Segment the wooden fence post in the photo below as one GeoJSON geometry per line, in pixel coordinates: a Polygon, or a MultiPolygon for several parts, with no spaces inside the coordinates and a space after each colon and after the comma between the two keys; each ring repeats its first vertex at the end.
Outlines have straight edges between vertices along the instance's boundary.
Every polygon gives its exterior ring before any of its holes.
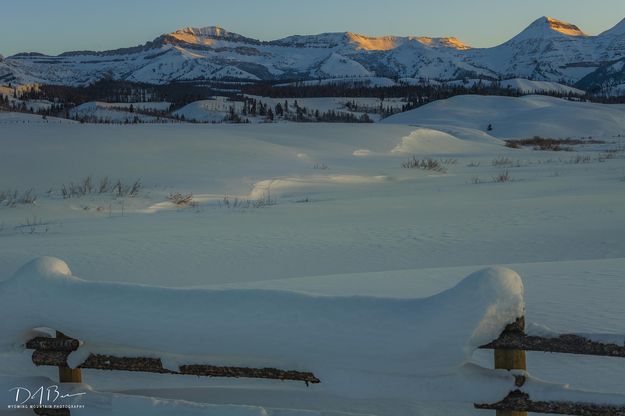
{"type": "MultiPolygon", "coordinates": [[[[526,353],[524,350],[494,349],[494,361],[495,369],[516,370],[527,370],[526,361],[526,353]]],[[[507,326],[504,332],[519,332],[524,333],[525,327],[525,321],[524,317],[519,317],[516,322],[507,326]]],[[[527,416],[527,412],[507,410],[496,410],[496,416],[527,416]]]]}
{"type": "MultiPolygon", "coordinates": [[[[73,369],[64,365],[62,366],[58,366],[59,374],[59,383],[81,383],[82,381],[81,369],[77,368],[73,369]]],[[[61,332],[57,331],[56,334],[56,338],[67,339],[69,338],[61,332]]]]}

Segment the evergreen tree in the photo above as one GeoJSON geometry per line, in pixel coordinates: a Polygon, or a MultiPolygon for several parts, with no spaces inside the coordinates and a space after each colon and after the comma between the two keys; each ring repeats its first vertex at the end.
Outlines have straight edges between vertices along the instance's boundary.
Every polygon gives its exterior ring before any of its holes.
{"type": "Polygon", "coordinates": [[[277,103],[275,107],[275,114],[278,116],[283,116],[284,114],[283,108],[281,104],[282,103],[277,103]]]}

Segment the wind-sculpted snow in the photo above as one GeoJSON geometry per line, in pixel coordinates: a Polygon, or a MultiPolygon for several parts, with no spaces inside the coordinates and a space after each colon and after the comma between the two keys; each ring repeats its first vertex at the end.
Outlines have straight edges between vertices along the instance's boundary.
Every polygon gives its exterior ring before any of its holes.
{"type": "Polygon", "coordinates": [[[0,283],[0,314],[11,317],[0,322],[3,349],[23,341],[34,327],[50,327],[86,342],[69,360],[77,366],[88,351],[97,351],[108,347],[116,350],[194,356],[190,361],[205,361],[217,364],[267,366],[314,371],[325,383],[338,386],[345,376],[354,372],[387,373],[410,376],[448,371],[464,364],[475,348],[497,337],[504,327],[523,314],[523,285],[519,276],[507,268],[490,268],[473,274],[451,289],[427,299],[397,299],[353,296],[349,297],[316,296],[288,291],[176,289],[127,284],[86,281],[74,276],[63,261],[48,256],[29,262],[12,277],[0,283]]]}
{"type": "Polygon", "coordinates": [[[401,155],[430,154],[446,154],[471,153],[490,148],[492,145],[501,144],[500,141],[485,133],[472,129],[455,129],[444,126],[436,126],[438,129],[430,128],[420,128],[413,131],[407,136],[403,137],[401,143],[391,150],[391,154],[401,155]]]}

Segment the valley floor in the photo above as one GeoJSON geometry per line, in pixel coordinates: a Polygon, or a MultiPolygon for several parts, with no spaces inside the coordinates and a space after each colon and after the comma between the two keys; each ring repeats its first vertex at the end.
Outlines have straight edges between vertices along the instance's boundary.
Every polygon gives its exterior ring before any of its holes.
{"type": "MultiPolygon", "coordinates": [[[[503,137],[451,121],[447,126],[396,124],[147,125],[121,126],[54,123],[0,125],[0,191],[17,190],[20,195],[32,188],[36,202],[0,207],[0,280],[8,278],[22,265],[37,256],[55,256],[67,262],[75,275],[87,280],[123,282],[172,287],[287,289],[327,295],[368,295],[388,297],[427,297],[453,286],[468,274],[489,265],[505,265],[518,272],[524,281],[528,321],[561,332],[625,333],[625,220],[625,142],[616,126],[593,137],[605,143],[576,146],[574,151],[556,152],[506,148],[502,139],[532,137],[532,125],[503,129],[516,135],[503,137]],[[140,178],[141,188],[136,196],[119,197],[109,190],[64,199],[62,190],[83,182],[89,176],[96,189],[102,178],[131,184],[140,178]],[[438,161],[440,170],[401,168],[412,157],[438,161]],[[191,204],[174,205],[171,194],[192,195],[191,204]]],[[[271,382],[208,380],[146,375],[121,376],[85,370],[85,380],[95,389],[201,402],[293,407],[305,387],[281,387],[271,382]],[[259,394],[258,390],[291,389],[291,395],[259,394]]],[[[618,393],[624,392],[625,361],[529,353],[529,372],[535,377],[581,389],[618,393]]],[[[424,399],[407,407],[354,405],[358,414],[478,414],[467,400],[424,399]]],[[[44,375],[54,378],[54,369],[34,368],[27,354],[0,353],[0,374],[7,376],[44,375]]],[[[490,368],[491,352],[474,353],[473,362],[490,368]]],[[[574,130],[563,117],[560,133],[575,137],[574,130]]]]}

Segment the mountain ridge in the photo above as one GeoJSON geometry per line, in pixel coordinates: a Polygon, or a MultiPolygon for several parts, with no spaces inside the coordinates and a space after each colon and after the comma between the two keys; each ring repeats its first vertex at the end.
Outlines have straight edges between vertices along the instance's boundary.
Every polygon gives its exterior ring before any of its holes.
{"type": "Polygon", "coordinates": [[[625,58],[625,20],[596,36],[587,35],[575,24],[544,16],[527,25],[523,31],[500,45],[488,48],[473,48],[454,37],[392,36],[369,36],[352,32],[331,32],[314,35],[295,35],[268,41],[256,39],[229,31],[219,26],[187,27],[162,35],[142,45],[105,51],[71,51],[52,56],[33,52],[16,54],[0,60],[0,82],[84,85],[107,76],[116,79],[157,84],[186,80],[266,80],[377,76],[403,78],[450,80],[468,78],[503,79],[514,77],[574,84],[607,65],[625,58]]]}

